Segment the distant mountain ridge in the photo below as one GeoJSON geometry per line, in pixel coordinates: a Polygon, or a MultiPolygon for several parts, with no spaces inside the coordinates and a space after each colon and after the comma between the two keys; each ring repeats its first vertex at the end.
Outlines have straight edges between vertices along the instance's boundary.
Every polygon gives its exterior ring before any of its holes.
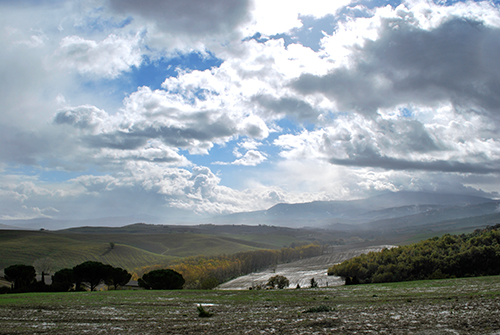
{"type": "MultiPolygon", "coordinates": [[[[261,211],[238,213],[214,218],[214,223],[252,224],[269,224],[294,227],[307,226],[327,226],[331,224],[361,225],[377,221],[391,220],[395,221],[399,218],[433,214],[436,219],[442,220],[494,213],[498,209],[499,203],[490,198],[465,195],[428,193],[424,192],[393,192],[364,199],[345,201],[319,201],[295,204],[278,204],[266,210],[261,211]]],[[[363,226],[364,229],[377,227],[377,224],[370,226],[363,226]]],[[[425,223],[429,223],[428,219],[425,223]]]]}
{"type": "Polygon", "coordinates": [[[491,198],[466,195],[430,193],[428,192],[391,192],[364,199],[344,201],[317,201],[306,203],[289,204],[281,203],[264,210],[209,217],[202,217],[192,218],[187,214],[185,220],[178,220],[174,219],[166,220],[146,215],[130,217],[117,217],[83,220],[55,220],[47,218],[42,218],[30,220],[10,220],[1,222],[0,229],[43,229],[58,230],[72,227],[97,226],[118,227],[133,223],[142,222],[171,225],[198,225],[202,224],[231,225],[268,225],[293,228],[306,227],[324,228],[340,231],[365,230],[386,230],[392,227],[408,227],[432,224],[437,222],[493,214],[499,212],[500,202],[491,198]]]}

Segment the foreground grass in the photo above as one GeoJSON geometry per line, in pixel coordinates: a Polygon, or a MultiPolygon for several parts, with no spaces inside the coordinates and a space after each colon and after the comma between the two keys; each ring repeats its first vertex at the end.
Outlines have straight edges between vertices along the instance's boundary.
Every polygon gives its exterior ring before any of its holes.
{"type": "Polygon", "coordinates": [[[41,293],[0,295],[0,334],[72,334],[95,333],[122,334],[200,334],[204,333],[229,334],[246,333],[250,334],[271,333],[289,334],[370,332],[393,334],[406,334],[424,332],[428,334],[492,334],[500,330],[500,276],[487,277],[381,284],[313,289],[258,291],[123,291],[64,293],[41,293]],[[199,318],[197,308],[200,304],[209,312],[215,314],[209,318],[199,318]],[[303,313],[309,310],[325,310],[317,313],[303,313]]]}

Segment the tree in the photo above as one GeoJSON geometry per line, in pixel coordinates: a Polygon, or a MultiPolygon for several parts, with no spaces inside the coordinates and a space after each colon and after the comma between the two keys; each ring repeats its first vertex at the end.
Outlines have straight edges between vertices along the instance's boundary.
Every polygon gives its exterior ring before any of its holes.
{"type": "Polygon", "coordinates": [[[14,265],[8,267],[4,269],[4,275],[5,279],[13,284],[13,290],[25,290],[32,284],[36,281],[36,272],[33,266],[18,264],[14,265]]]}
{"type": "Polygon", "coordinates": [[[41,281],[44,285],[45,283],[45,276],[46,274],[50,274],[53,270],[54,266],[54,261],[52,258],[48,257],[43,257],[45,258],[41,258],[34,261],[33,266],[38,274],[41,274],[41,281]]]}
{"type": "Polygon", "coordinates": [[[54,273],[52,277],[52,285],[51,285],[53,290],[58,291],[64,292],[70,290],[70,289],[73,285],[75,281],[73,271],[73,269],[69,268],[64,268],[54,273]]]}
{"type": "Polygon", "coordinates": [[[219,284],[217,278],[213,277],[208,277],[201,282],[201,289],[204,289],[209,290],[214,288],[218,286],[219,284]]]}
{"type": "Polygon", "coordinates": [[[289,286],[289,281],[285,276],[279,275],[277,275],[270,278],[269,279],[267,283],[267,286],[274,288],[277,287],[278,289],[282,289],[289,286]]]}
{"type": "Polygon", "coordinates": [[[99,262],[93,261],[88,261],[74,267],[73,270],[74,277],[77,286],[76,289],[79,289],[80,284],[83,283],[87,285],[92,292],[97,286],[103,282],[108,278],[110,274],[110,270],[111,266],[99,262]]]}
{"type": "Polygon", "coordinates": [[[138,284],[143,287],[149,289],[165,289],[167,290],[182,289],[185,282],[183,276],[179,273],[171,269],[161,269],[152,271],[145,274],[139,279],[138,284]]]}
{"type": "Polygon", "coordinates": [[[129,282],[131,278],[131,274],[129,273],[125,270],[121,268],[115,268],[110,266],[109,273],[108,277],[105,279],[105,283],[109,286],[114,286],[114,289],[117,289],[118,286],[123,286],[129,282]]]}

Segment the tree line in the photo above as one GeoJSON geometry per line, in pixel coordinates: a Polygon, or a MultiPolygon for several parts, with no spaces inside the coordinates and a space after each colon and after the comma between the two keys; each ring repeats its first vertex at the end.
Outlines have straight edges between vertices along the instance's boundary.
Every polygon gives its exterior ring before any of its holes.
{"type": "MultiPolygon", "coordinates": [[[[276,250],[260,250],[236,253],[231,255],[223,255],[212,257],[198,256],[185,258],[168,264],[168,268],[172,269],[180,273],[185,280],[184,288],[197,289],[211,289],[222,283],[237,277],[270,267],[278,264],[321,255],[323,252],[323,246],[316,244],[299,245],[293,248],[287,247],[276,250]]],[[[139,273],[145,273],[155,269],[159,269],[167,267],[166,265],[155,265],[141,268],[139,273]]],[[[136,273],[136,277],[140,276],[136,273]]]]}
{"type": "Polygon", "coordinates": [[[93,261],[88,261],[71,268],[65,268],[53,273],[51,285],[46,285],[44,278],[45,273],[42,272],[42,281],[36,281],[36,271],[34,266],[19,264],[10,266],[4,269],[4,276],[6,280],[12,283],[11,288],[6,288],[3,293],[34,292],[65,292],[71,290],[83,290],[87,289],[91,291],[95,290],[98,285],[105,284],[116,289],[120,286],[123,286],[129,282],[131,278],[131,274],[127,271],[121,268],[93,261]]]}
{"type": "Polygon", "coordinates": [[[500,274],[500,223],[495,226],[479,229],[469,234],[453,235],[447,234],[441,237],[435,237],[416,243],[361,255],[328,268],[328,275],[336,275],[344,278],[347,284],[354,284],[392,282],[460,277],[495,275],[500,274]]]}
{"type": "MultiPolygon", "coordinates": [[[[310,244],[289,248],[284,248],[277,250],[261,250],[237,253],[232,255],[223,255],[211,258],[203,256],[189,257],[167,265],[146,266],[141,269],[141,277],[134,273],[139,285],[147,289],[180,289],[184,287],[194,289],[211,289],[228,280],[246,274],[277,264],[320,255],[323,253],[323,247],[317,244],[310,244]]],[[[36,270],[34,266],[18,264],[7,267],[4,271],[5,279],[12,283],[12,288],[3,288],[3,293],[12,292],[31,292],[56,291],[63,292],[74,290],[95,290],[99,284],[104,284],[115,289],[128,283],[133,275],[124,269],[94,261],[87,261],[72,268],[63,268],[53,274],[51,285],[46,285],[44,277],[50,270],[48,259],[42,259],[43,267],[39,263],[36,270]],[[37,283],[36,276],[37,272],[42,274],[42,280],[37,283]]]]}

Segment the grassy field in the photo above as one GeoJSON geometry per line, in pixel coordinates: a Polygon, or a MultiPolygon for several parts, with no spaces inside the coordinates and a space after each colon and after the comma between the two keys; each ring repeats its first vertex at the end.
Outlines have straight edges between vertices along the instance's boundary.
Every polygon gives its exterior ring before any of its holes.
{"type": "MultiPolygon", "coordinates": [[[[251,251],[266,248],[272,249],[279,247],[270,243],[258,242],[259,236],[245,236],[241,238],[234,234],[227,236],[190,233],[115,233],[79,233],[36,231],[18,231],[0,230],[0,269],[15,264],[22,264],[31,265],[37,258],[50,257],[55,261],[55,270],[67,267],[72,267],[85,261],[90,260],[101,262],[124,268],[130,271],[143,266],[158,264],[165,264],[173,260],[185,257],[201,255],[210,256],[224,254],[231,254],[242,251],[251,251]],[[110,249],[110,242],[114,242],[114,248],[110,249]]],[[[280,248],[285,243],[290,243],[298,239],[286,236],[277,238],[280,248]]],[[[263,240],[271,239],[264,235],[263,240]]]]}
{"type": "Polygon", "coordinates": [[[39,294],[41,293],[0,295],[0,334],[83,334],[88,333],[127,334],[335,334],[370,333],[403,334],[498,334],[500,330],[500,276],[487,277],[381,284],[313,289],[257,291],[119,291],[39,294]],[[199,318],[197,310],[199,304],[214,315],[209,318],[199,318]]]}

